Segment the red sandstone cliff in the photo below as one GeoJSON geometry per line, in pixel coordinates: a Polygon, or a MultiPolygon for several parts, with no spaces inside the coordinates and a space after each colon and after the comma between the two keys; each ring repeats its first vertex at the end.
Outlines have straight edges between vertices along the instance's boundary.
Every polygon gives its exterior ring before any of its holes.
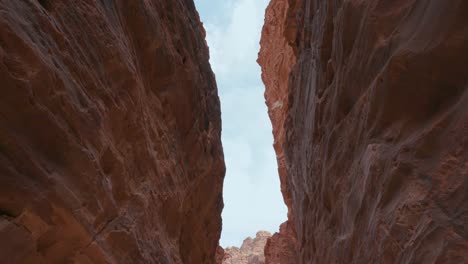
{"type": "Polygon", "coordinates": [[[284,222],[280,227],[280,231],[276,233],[270,238],[267,241],[264,250],[265,259],[265,263],[272,264],[298,264],[299,262],[297,251],[298,245],[295,232],[289,222],[284,222]]]}
{"type": "Polygon", "coordinates": [[[280,232],[274,234],[269,240],[264,250],[265,251],[266,263],[275,264],[297,263],[298,257],[298,245],[293,223],[292,202],[290,181],[288,180],[284,148],[284,144],[286,135],[285,122],[288,115],[288,107],[289,101],[288,88],[289,76],[292,69],[296,62],[296,58],[291,40],[288,36],[296,31],[296,25],[292,21],[294,17],[290,14],[294,8],[290,8],[287,0],[272,0],[266,10],[264,26],[262,31],[261,48],[259,55],[258,62],[262,68],[262,79],[266,87],[265,97],[269,115],[273,125],[274,147],[276,154],[281,185],[281,190],[285,202],[288,208],[288,221],[282,224],[280,228],[280,232]],[[292,259],[287,257],[292,255],[292,259]]]}
{"type": "Polygon", "coordinates": [[[441,1],[335,0],[272,0],[266,14],[259,58],[266,87],[265,95],[273,126],[283,194],[289,209],[289,223],[295,232],[298,243],[298,263],[464,263],[468,258],[468,19],[468,2],[463,0],[441,1]]]}
{"type": "Polygon", "coordinates": [[[221,194],[224,166],[220,135],[220,112],[215,81],[208,62],[208,51],[204,38],[204,32],[192,1],[179,0],[169,1],[160,0],[138,1],[114,0],[109,1],[0,0],[0,260],[14,263],[214,263],[221,226],[220,214],[223,206],[221,194]]]}

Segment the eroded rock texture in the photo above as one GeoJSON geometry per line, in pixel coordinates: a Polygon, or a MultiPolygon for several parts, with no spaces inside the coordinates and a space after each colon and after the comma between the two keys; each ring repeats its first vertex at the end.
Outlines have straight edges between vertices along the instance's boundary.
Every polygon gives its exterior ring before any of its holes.
{"type": "Polygon", "coordinates": [[[335,0],[272,0],[266,14],[259,62],[262,66],[268,107],[273,126],[283,194],[289,209],[289,223],[297,235],[299,263],[464,263],[468,258],[468,48],[468,2],[463,0],[443,1],[335,0]]]}
{"type": "Polygon", "coordinates": [[[222,264],[223,259],[225,254],[224,249],[220,246],[218,246],[216,251],[215,258],[215,263],[218,264],[222,264]]]}
{"type": "Polygon", "coordinates": [[[224,251],[224,256],[222,262],[224,264],[265,264],[265,258],[264,251],[267,240],[271,235],[269,232],[263,231],[258,231],[255,238],[248,237],[244,240],[240,248],[236,247],[227,247],[224,251]]]}
{"type": "Polygon", "coordinates": [[[267,240],[264,251],[265,257],[265,263],[272,264],[298,264],[299,262],[297,251],[298,245],[297,239],[293,229],[289,222],[284,222],[280,227],[280,231],[274,234],[267,240]]]}
{"type": "Polygon", "coordinates": [[[0,259],[11,263],[214,263],[221,226],[222,199],[221,195],[224,166],[220,135],[220,112],[215,81],[208,62],[208,51],[204,38],[204,32],[192,1],[138,0],[77,1],[69,0],[0,0],[0,80],[1,84],[0,109],[0,259]]]}

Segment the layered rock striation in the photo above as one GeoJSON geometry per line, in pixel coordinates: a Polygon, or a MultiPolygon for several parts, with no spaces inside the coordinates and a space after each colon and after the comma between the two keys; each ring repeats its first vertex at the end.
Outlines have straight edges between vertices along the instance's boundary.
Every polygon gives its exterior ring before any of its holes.
{"type": "MultiPolygon", "coordinates": [[[[273,128],[283,194],[289,210],[288,223],[296,237],[298,263],[464,263],[468,257],[468,118],[468,21],[466,15],[468,2],[462,0],[436,1],[339,0],[335,1],[289,0],[272,0],[267,10],[259,58],[266,87],[265,95],[273,128]]],[[[286,245],[295,244],[293,238],[286,245]]],[[[268,243],[272,245],[274,236],[268,243]]]]}
{"type": "Polygon", "coordinates": [[[121,0],[102,1],[42,0],[19,1],[0,0],[0,81],[1,85],[0,108],[0,259],[14,263],[214,263],[221,228],[222,192],[224,165],[220,134],[221,126],[220,109],[215,80],[208,61],[208,50],[204,38],[204,32],[192,1],[178,0],[125,1],[121,0]]]}

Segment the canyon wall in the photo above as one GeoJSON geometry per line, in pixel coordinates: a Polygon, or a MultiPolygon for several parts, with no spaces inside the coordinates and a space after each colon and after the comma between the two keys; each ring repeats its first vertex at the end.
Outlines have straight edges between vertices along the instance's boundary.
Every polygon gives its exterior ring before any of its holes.
{"type": "Polygon", "coordinates": [[[265,259],[265,263],[272,264],[298,264],[299,262],[297,248],[298,248],[298,244],[295,233],[290,222],[284,222],[280,227],[280,231],[272,235],[267,241],[264,249],[265,259]]]}
{"type": "Polygon", "coordinates": [[[64,0],[0,0],[0,81],[1,85],[0,108],[0,259],[16,263],[214,263],[221,228],[222,184],[225,170],[220,135],[221,126],[220,109],[215,80],[208,61],[208,50],[204,37],[204,33],[192,0],[136,0],[86,0],[82,1],[64,0]]]}
{"type": "MultiPolygon", "coordinates": [[[[289,209],[288,220],[293,236],[281,231],[275,236],[283,236],[286,245],[297,243],[294,249],[300,263],[464,263],[468,258],[468,62],[468,2],[463,0],[444,1],[337,0],[272,0],[267,10],[258,60],[262,67],[262,77],[266,87],[265,95],[272,123],[283,195],[289,209]]],[[[291,248],[266,246],[266,256],[278,252],[291,252],[291,248]]],[[[274,235],[267,244],[274,244],[274,235]]]]}

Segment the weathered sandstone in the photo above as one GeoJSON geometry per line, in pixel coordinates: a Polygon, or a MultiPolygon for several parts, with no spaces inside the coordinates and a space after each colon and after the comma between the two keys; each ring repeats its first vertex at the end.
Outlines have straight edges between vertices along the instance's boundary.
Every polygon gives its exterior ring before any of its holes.
{"type": "Polygon", "coordinates": [[[271,237],[267,240],[264,251],[265,259],[265,263],[274,264],[295,264],[299,263],[297,251],[298,244],[295,233],[291,226],[287,221],[280,226],[280,231],[276,233],[271,237]]]}
{"type": "Polygon", "coordinates": [[[260,231],[256,233],[256,237],[254,238],[249,237],[244,240],[240,248],[236,247],[228,247],[224,249],[224,256],[222,262],[224,264],[264,264],[265,262],[264,250],[267,240],[271,235],[271,233],[264,231],[260,231]]]}
{"type": "Polygon", "coordinates": [[[222,264],[222,262],[224,258],[225,253],[224,249],[220,246],[218,246],[216,252],[215,259],[215,263],[218,264],[222,264]]]}
{"type": "Polygon", "coordinates": [[[259,58],[266,87],[265,95],[274,129],[275,143],[284,198],[289,210],[289,224],[296,235],[299,263],[464,263],[468,258],[468,18],[468,2],[464,0],[443,1],[337,0],[272,0],[266,14],[259,58]]]}
{"type": "Polygon", "coordinates": [[[131,0],[74,1],[70,0],[0,0],[0,262],[23,263],[214,263],[221,226],[222,192],[224,165],[220,136],[221,125],[219,101],[214,77],[210,68],[203,30],[192,0],[131,0]]]}

